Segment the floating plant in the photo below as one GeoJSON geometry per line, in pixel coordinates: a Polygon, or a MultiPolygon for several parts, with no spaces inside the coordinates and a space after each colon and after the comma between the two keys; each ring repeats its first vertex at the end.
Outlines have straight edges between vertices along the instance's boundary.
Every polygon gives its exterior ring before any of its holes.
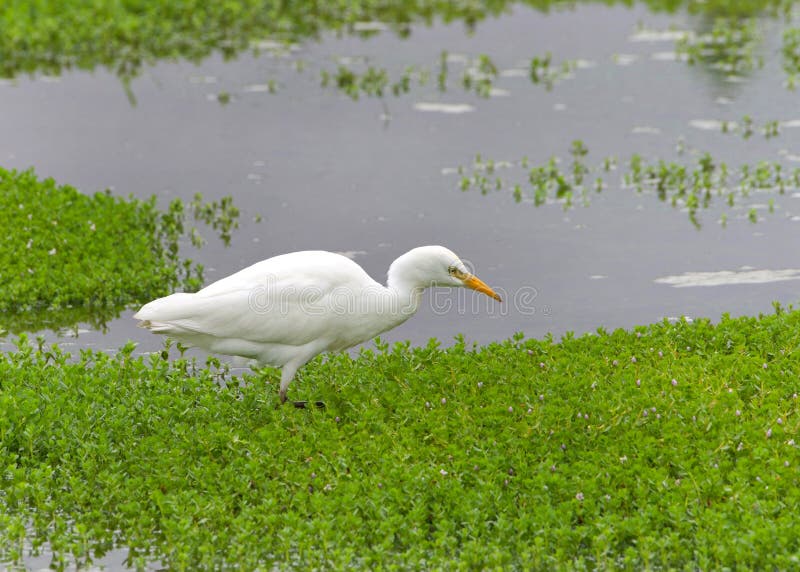
{"type": "Polygon", "coordinates": [[[354,357],[343,353],[307,365],[299,391],[327,402],[327,410],[306,412],[276,407],[278,378],[274,370],[235,376],[214,358],[199,363],[169,348],[142,356],[131,342],[113,354],[85,348],[74,355],[40,340],[18,339],[16,350],[0,354],[0,459],[0,563],[24,569],[29,554],[49,546],[52,569],[91,568],[109,550],[124,549],[129,568],[182,570],[365,569],[618,569],[794,569],[800,526],[794,508],[799,507],[797,428],[800,411],[797,382],[800,312],[776,306],[774,313],[748,317],[664,321],[631,329],[530,340],[522,336],[476,348],[458,338],[452,347],[377,344],[354,357]]]}
{"type": "Polygon", "coordinates": [[[566,60],[557,65],[552,65],[552,57],[549,51],[543,56],[536,56],[531,59],[529,66],[529,76],[532,83],[543,85],[549,92],[557,82],[571,75],[577,66],[577,62],[573,60],[566,60]]]}
{"type": "MultiPolygon", "coordinates": [[[[696,158],[696,163],[665,161],[648,162],[640,154],[633,154],[627,163],[628,169],[621,174],[621,186],[635,191],[639,194],[653,194],[663,201],[686,210],[691,222],[699,228],[698,210],[710,207],[714,197],[721,197],[730,208],[735,205],[737,197],[744,199],[757,192],[783,193],[800,188],[800,167],[790,171],[776,161],[762,161],[755,164],[744,164],[734,170],[724,162],[716,162],[709,153],[705,153],[696,158]]],[[[568,170],[562,170],[560,160],[554,156],[541,166],[531,165],[527,158],[517,161],[495,161],[478,155],[470,168],[459,167],[459,188],[463,191],[477,189],[486,194],[493,190],[510,189],[515,202],[529,201],[537,206],[552,202],[561,203],[564,209],[572,208],[576,198],[580,198],[583,205],[589,205],[590,191],[599,192],[610,185],[603,176],[616,168],[616,158],[606,157],[598,167],[590,168],[585,161],[589,149],[577,139],[571,146],[572,161],[568,170]],[[509,175],[502,179],[495,173],[499,167],[509,169],[509,175]],[[520,171],[527,174],[527,180],[522,184],[520,171]]],[[[757,222],[755,211],[751,208],[747,215],[748,221],[757,222]]],[[[774,212],[774,202],[770,201],[769,212],[774,212]]],[[[723,224],[727,222],[727,216],[720,220],[723,224]]]]}
{"type": "Polygon", "coordinates": [[[763,58],[756,53],[756,47],[760,39],[756,20],[752,18],[719,17],[714,20],[713,27],[709,32],[698,34],[686,34],[676,42],[676,51],[685,56],[689,64],[702,64],[731,75],[745,74],[763,66],[763,58]]]}
{"type": "Polygon", "coordinates": [[[148,200],[117,197],[108,192],[86,195],[67,185],[58,185],[51,179],[40,180],[32,170],[20,172],[0,168],[0,224],[4,229],[3,247],[0,251],[0,328],[10,331],[33,328],[40,324],[56,329],[82,321],[100,324],[130,304],[143,302],[176,289],[195,290],[202,284],[203,267],[180,255],[180,242],[188,238],[198,246],[204,242],[197,229],[187,224],[187,210],[216,231],[225,244],[229,243],[232,230],[237,227],[239,214],[230,197],[206,203],[199,194],[187,205],[179,199],[173,200],[163,212],[157,208],[155,196],[148,200]]]}
{"type": "MultiPolygon", "coordinates": [[[[500,73],[497,65],[487,54],[480,54],[475,57],[456,55],[443,50],[435,66],[406,65],[399,74],[393,74],[387,68],[371,65],[360,59],[346,59],[333,70],[324,69],[320,70],[320,83],[323,88],[333,88],[357,101],[363,96],[375,98],[383,98],[389,95],[399,96],[409,93],[413,87],[424,87],[434,78],[437,90],[443,93],[453,89],[453,84],[457,83],[465,92],[471,92],[482,98],[489,98],[494,92],[494,85],[500,73]],[[461,78],[454,82],[455,73],[461,78]]],[[[576,62],[569,60],[564,62],[555,68],[550,68],[550,54],[543,58],[535,57],[530,61],[530,78],[533,83],[551,89],[555,83],[570,74],[577,66],[576,62]]]]}

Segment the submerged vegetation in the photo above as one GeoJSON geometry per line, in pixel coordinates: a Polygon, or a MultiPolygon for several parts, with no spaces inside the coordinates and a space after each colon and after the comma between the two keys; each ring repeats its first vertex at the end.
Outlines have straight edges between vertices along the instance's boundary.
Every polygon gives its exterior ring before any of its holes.
{"type": "Polygon", "coordinates": [[[40,180],[32,170],[20,172],[0,168],[0,225],[4,230],[0,261],[0,330],[17,331],[44,326],[57,329],[85,320],[98,327],[129,304],[142,302],[167,293],[175,287],[193,291],[202,284],[202,267],[179,255],[180,240],[187,237],[199,247],[203,240],[196,228],[187,225],[187,210],[218,232],[223,241],[229,242],[231,231],[238,226],[238,211],[229,197],[208,204],[198,194],[188,206],[176,198],[163,213],[157,208],[155,196],[148,200],[117,197],[107,191],[86,195],[67,185],[58,185],[51,179],[40,180]]]}
{"type": "Polygon", "coordinates": [[[798,469],[800,312],[779,312],[757,318],[722,318],[720,323],[682,321],[555,340],[512,340],[480,348],[395,345],[312,362],[295,391],[328,403],[324,411],[277,408],[276,373],[233,379],[213,358],[205,368],[183,359],[168,362],[165,351],[135,358],[131,344],[114,356],[84,349],[73,360],[56,347],[32,346],[23,337],[16,352],[0,355],[0,449],[4,465],[0,485],[0,557],[16,561],[47,543],[56,568],[90,561],[116,546],[130,549],[129,564],[138,568],[155,559],[172,570],[375,567],[434,568],[639,569],[793,568],[800,553],[800,480],[798,469]]]}
{"type": "MultiPolygon", "coordinates": [[[[698,210],[710,207],[715,197],[731,207],[754,194],[772,193],[783,195],[786,191],[800,189],[800,166],[792,171],[775,161],[762,161],[752,165],[744,164],[737,169],[730,168],[725,162],[716,162],[709,153],[705,153],[696,158],[696,164],[661,160],[648,162],[640,154],[633,154],[627,163],[628,170],[621,175],[621,181],[613,183],[607,180],[608,174],[618,168],[617,158],[607,157],[599,167],[590,168],[585,161],[588,151],[582,141],[575,140],[570,148],[572,159],[566,170],[562,170],[560,160],[553,156],[545,165],[531,165],[527,158],[514,162],[485,159],[478,155],[470,168],[460,167],[454,171],[460,175],[459,188],[464,191],[477,188],[483,195],[493,190],[510,189],[517,202],[527,201],[537,206],[554,202],[562,203],[564,209],[571,208],[576,201],[588,206],[592,192],[600,192],[605,188],[618,185],[635,190],[638,194],[647,193],[686,211],[691,222],[699,228],[698,210]],[[523,183],[517,181],[527,173],[527,181],[523,183]]],[[[746,216],[752,223],[758,219],[755,207],[750,206],[746,216]]],[[[775,209],[773,199],[769,199],[768,208],[771,213],[775,209]]],[[[719,222],[727,224],[727,215],[723,214],[719,222]]]]}

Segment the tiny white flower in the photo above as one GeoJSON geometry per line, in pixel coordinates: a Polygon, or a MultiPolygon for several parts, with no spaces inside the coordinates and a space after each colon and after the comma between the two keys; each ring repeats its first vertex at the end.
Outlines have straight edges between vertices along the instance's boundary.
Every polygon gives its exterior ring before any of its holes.
{"type": "Polygon", "coordinates": [[[582,492],[578,492],[575,497],[578,501],[582,501],[584,500],[584,496],[582,492]]]}
{"type": "Polygon", "coordinates": [[[445,476],[449,473],[446,470],[442,469],[441,468],[440,473],[443,476],[445,476]]]}

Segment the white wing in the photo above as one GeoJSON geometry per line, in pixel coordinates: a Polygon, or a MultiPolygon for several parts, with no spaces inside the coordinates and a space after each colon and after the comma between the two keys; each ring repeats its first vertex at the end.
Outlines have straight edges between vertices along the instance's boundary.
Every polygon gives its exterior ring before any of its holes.
{"type": "Polygon", "coordinates": [[[360,334],[354,331],[341,331],[348,321],[346,312],[332,310],[338,297],[358,297],[360,292],[372,289],[379,291],[384,288],[368,276],[360,266],[344,256],[322,251],[305,251],[278,256],[255,264],[208,286],[195,294],[175,294],[148,303],[134,316],[155,332],[177,335],[192,334],[264,344],[299,346],[327,337],[332,345],[342,345],[350,340],[334,340],[343,335],[349,338],[360,334]]]}

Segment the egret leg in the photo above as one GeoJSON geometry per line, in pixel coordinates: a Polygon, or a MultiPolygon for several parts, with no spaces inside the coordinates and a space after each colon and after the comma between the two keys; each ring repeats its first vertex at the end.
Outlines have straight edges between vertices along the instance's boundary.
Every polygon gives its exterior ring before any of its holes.
{"type": "MultiPolygon", "coordinates": [[[[288,387],[295,375],[297,370],[303,364],[308,360],[304,360],[300,365],[289,363],[283,366],[281,376],[281,382],[279,394],[280,400],[280,404],[283,405],[287,400],[287,395],[288,387]]],[[[307,408],[309,401],[293,401],[294,408],[303,409],[307,408]]],[[[313,402],[314,406],[321,409],[325,407],[325,403],[321,401],[313,402]]]]}
{"type": "Polygon", "coordinates": [[[298,367],[290,363],[288,363],[283,366],[281,374],[281,381],[279,394],[280,400],[280,404],[283,405],[287,400],[287,396],[288,386],[294,377],[298,367]]]}

